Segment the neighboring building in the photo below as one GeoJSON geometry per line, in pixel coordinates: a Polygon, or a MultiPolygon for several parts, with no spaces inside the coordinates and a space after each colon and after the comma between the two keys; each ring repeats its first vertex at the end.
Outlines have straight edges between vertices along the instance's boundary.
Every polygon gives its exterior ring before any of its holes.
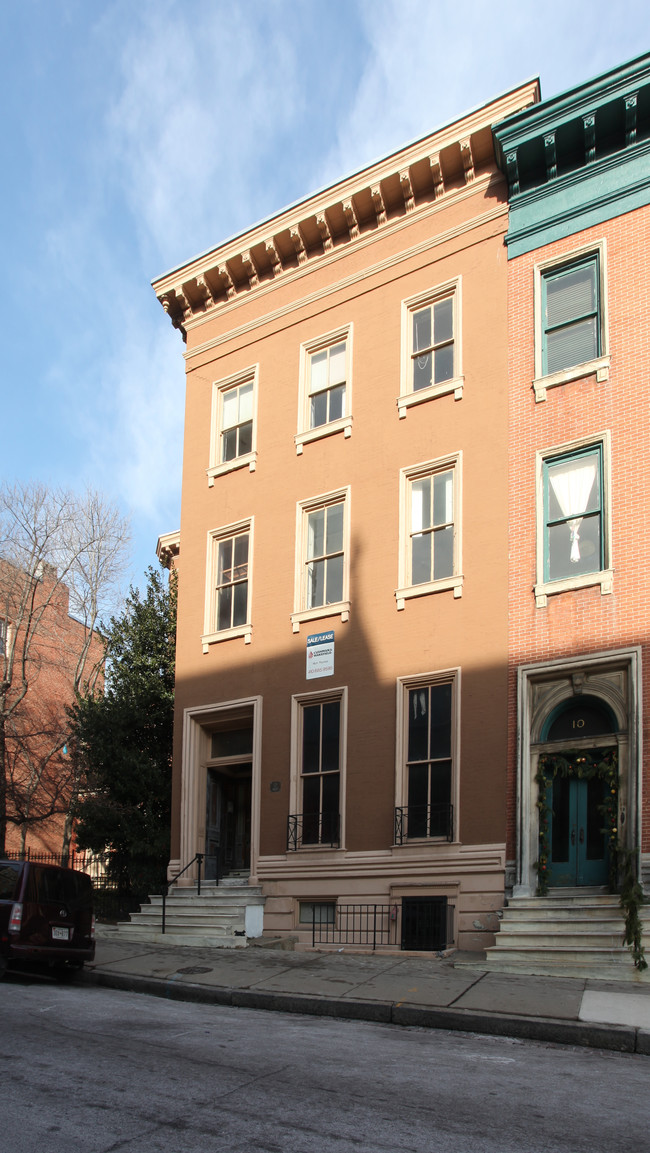
{"type": "Polygon", "coordinates": [[[187,393],[181,523],[182,557],[178,565],[178,534],[169,534],[179,583],[171,873],[202,852],[213,876],[217,851],[225,870],[248,870],[266,895],[264,931],[288,935],[345,903],[390,905],[403,946],[437,947],[449,937],[418,926],[417,915],[455,909],[454,942],[467,949],[490,944],[504,894],[506,860],[506,776],[508,733],[508,473],[507,184],[495,162],[492,125],[535,103],[539,87],[532,81],[154,281],[155,292],[186,341],[187,393]]]}
{"type": "Polygon", "coordinates": [[[78,787],[78,773],[67,742],[69,729],[68,708],[75,700],[75,687],[102,680],[103,645],[100,636],[69,614],[69,590],[46,563],[36,579],[7,562],[0,561],[0,677],[10,681],[8,696],[12,709],[5,728],[5,774],[7,781],[7,815],[6,849],[11,852],[62,853],[69,798],[78,787]]]}
{"type": "Polygon", "coordinates": [[[650,54],[511,117],[494,129],[499,162],[509,180],[508,274],[510,309],[510,582],[508,810],[508,880],[517,895],[534,894],[540,873],[552,886],[592,886],[608,882],[608,831],[630,849],[640,848],[646,884],[650,879],[650,780],[645,726],[650,681],[641,675],[650,655],[650,602],[648,598],[650,417],[644,379],[650,367],[648,252],[650,248],[650,54]],[[618,789],[608,787],[608,772],[619,771],[618,789]],[[612,798],[608,829],[601,806],[612,798]]]}

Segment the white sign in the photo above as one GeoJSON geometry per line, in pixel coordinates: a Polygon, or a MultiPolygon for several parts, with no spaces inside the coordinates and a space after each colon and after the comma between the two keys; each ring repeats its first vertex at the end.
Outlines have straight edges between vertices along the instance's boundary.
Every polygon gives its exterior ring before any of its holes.
{"type": "Polygon", "coordinates": [[[306,679],[312,679],[334,675],[334,631],[322,633],[309,635],[307,639],[306,660],[306,679]]]}

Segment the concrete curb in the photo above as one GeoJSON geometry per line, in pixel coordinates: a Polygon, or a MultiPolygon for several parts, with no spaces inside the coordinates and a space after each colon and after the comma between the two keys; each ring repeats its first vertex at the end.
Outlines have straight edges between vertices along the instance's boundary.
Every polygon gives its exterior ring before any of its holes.
{"type": "Polygon", "coordinates": [[[474,1033],[650,1055],[650,1032],[630,1026],[604,1024],[517,1015],[500,1015],[478,1010],[411,1006],[385,1001],[364,1001],[224,987],[95,970],[85,972],[80,976],[84,983],[161,997],[171,1000],[363,1021],[474,1033]]]}

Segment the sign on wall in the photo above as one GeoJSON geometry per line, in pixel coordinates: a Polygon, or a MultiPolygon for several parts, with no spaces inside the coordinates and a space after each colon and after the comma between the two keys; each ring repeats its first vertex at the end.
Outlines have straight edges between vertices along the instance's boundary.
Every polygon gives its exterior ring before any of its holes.
{"type": "Polygon", "coordinates": [[[334,631],[308,635],[306,645],[306,679],[312,679],[334,675],[334,631]]]}

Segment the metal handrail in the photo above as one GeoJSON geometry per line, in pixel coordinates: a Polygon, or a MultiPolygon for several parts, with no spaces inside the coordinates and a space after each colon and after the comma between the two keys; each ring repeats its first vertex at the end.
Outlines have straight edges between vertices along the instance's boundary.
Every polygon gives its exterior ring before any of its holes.
{"type": "MultiPolygon", "coordinates": [[[[196,862],[198,862],[198,880],[197,895],[200,896],[201,888],[201,874],[202,864],[205,854],[197,852],[188,864],[173,877],[171,885],[175,884],[182,875],[196,862]]],[[[162,899],[162,922],[161,931],[164,935],[166,927],[166,900],[169,892],[170,884],[168,881],[163,884],[162,899]]]]}

